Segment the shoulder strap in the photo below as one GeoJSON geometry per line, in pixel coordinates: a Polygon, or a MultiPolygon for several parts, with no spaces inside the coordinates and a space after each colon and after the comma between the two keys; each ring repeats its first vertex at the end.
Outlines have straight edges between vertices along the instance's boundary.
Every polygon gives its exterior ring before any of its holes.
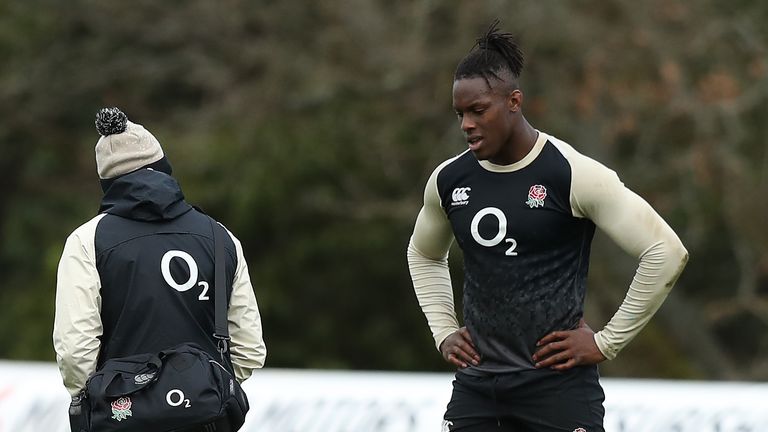
{"type": "Polygon", "coordinates": [[[228,330],[227,311],[226,284],[225,269],[226,265],[224,241],[224,228],[217,222],[209,217],[212,227],[214,243],[214,263],[215,271],[214,286],[215,330],[213,336],[217,341],[218,347],[223,359],[225,354],[228,350],[228,342],[230,339],[228,330]]]}

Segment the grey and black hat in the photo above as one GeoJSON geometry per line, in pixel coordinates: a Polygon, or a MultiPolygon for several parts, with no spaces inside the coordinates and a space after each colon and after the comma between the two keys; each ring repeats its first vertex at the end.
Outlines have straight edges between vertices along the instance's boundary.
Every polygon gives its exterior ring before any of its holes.
{"type": "Polygon", "coordinates": [[[134,171],[158,161],[164,157],[164,153],[158,140],[148,131],[142,125],[131,122],[123,112],[117,108],[102,108],[96,115],[96,128],[101,136],[95,147],[97,169],[100,179],[110,179],[134,171]]]}

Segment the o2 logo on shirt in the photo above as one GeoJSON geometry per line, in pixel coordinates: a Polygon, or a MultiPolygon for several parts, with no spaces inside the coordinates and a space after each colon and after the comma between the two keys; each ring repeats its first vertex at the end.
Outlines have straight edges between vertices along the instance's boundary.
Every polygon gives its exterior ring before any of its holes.
{"type": "Polygon", "coordinates": [[[161,260],[161,272],[166,283],[174,289],[180,292],[185,292],[196,285],[203,288],[197,300],[203,301],[210,300],[208,293],[209,288],[209,284],[204,281],[197,282],[198,278],[198,267],[195,260],[189,253],[178,250],[170,250],[164,254],[161,260]],[[174,279],[170,272],[170,263],[175,257],[185,261],[189,269],[189,277],[187,281],[180,283],[174,279]]]}
{"type": "Polygon", "coordinates": [[[505,238],[507,233],[507,219],[503,211],[495,207],[488,207],[480,210],[472,219],[470,229],[472,236],[476,242],[482,246],[489,247],[493,247],[499,244],[503,241],[510,244],[510,246],[505,253],[506,256],[517,256],[519,252],[515,251],[518,242],[512,238],[505,238]],[[479,231],[479,225],[482,219],[487,216],[496,218],[498,222],[498,232],[494,237],[489,239],[482,237],[479,231]]]}

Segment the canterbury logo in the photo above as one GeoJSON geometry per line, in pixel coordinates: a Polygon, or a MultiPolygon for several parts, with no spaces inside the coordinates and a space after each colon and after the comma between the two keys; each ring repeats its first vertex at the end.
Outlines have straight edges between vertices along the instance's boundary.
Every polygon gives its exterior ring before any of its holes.
{"type": "Polygon", "coordinates": [[[138,385],[146,384],[147,383],[154,379],[155,375],[155,373],[147,373],[149,374],[144,374],[136,375],[134,378],[134,383],[138,385]]]}
{"type": "Polygon", "coordinates": [[[469,193],[472,189],[469,187],[460,187],[454,189],[452,195],[452,205],[467,205],[469,198],[469,193]]]}

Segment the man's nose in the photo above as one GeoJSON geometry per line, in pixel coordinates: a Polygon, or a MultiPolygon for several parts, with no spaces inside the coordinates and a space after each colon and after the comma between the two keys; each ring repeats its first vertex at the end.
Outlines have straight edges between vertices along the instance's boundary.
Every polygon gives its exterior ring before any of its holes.
{"type": "Polygon", "coordinates": [[[461,127],[462,131],[467,132],[471,131],[472,130],[476,127],[475,122],[470,118],[471,117],[466,115],[462,117],[461,123],[461,127]]]}

